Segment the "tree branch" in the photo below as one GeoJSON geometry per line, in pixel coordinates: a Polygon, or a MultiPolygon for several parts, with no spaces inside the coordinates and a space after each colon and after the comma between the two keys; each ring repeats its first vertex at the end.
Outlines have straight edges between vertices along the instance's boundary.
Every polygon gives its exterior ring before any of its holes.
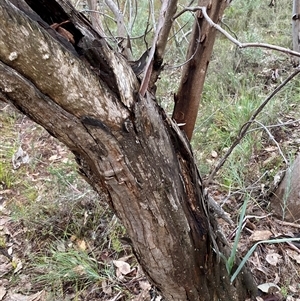
{"type": "Polygon", "coordinates": [[[174,18],[174,19],[178,17],[182,14],[187,11],[191,11],[193,12],[201,10],[202,13],[204,17],[211,26],[215,28],[225,36],[232,42],[240,48],[247,48],[251,47],[264,48],[273,50],[281,52],[295,56],[300,57],[300,52],[294,51],[287,48],[282,47],[275,45],[264,43],[243,43],[239,41],[231,35],[225,30],[220,26],[212,21],[212,19],[208,16],[206,7],[201,6],[197,6],[195,7],[187,7],[177,14],[174,18]]]}
{"type": "MultiPolygon", "coordinates": [[[[59,22],[69,19],[73,26],[72,30],[77,29],[81,34],[75,35],[75,46],[82,51],[80,57],[64,48],[60,42],[50,37],[40,24],[19,11],[7,0],[0,0],[0,96],[10,100],[17,108],[38,122],[69,147],[76,157],[80,172],[94,188],[109,203],[123,223],[132,242],[138,260],[153,284],[157,286],[166,300],[174,301],[181,300],[243,300],[255,294],[255,289],[250,294],[250,286],[245,282],[247,273],[241,273],[235,283],[231,286],[224,262],[216,265],[215,254],[211,249],[208,222],[208,218],[204,210],[205,203],[201,181],[189,144],[175,123],[167,117],[149,93],[144,98],[137,94],[139,86],[135,75],[124,58],[113,51],[84,18],[82,19],[65,0],[30,1],[38,6],[38,10],[48,23],[52,16],[49,12],[54,12],[59,22]],[[63,14],[62,21],[58,16],[61,9],[64,4],[69,13],[63,14]],[[52,10],[54,3],[61,3],[52,10]],[[108,85],[111,78],[112,85],[108,85]]],[[[217,245],[221,252],[227,256],[228,250],[221,243],[217,245]]],[[[26,0],[15,0],[21,2],[26,0]]]]}
{"type": "Polygon", "coordinates": [[[150,52],[147,64],[145,68],[145,74],[139,91],[141,95],[145,95],[145,93],[148,89],[152,89],[160,73],[166,46],[168,39],[169,34],[173,23],[173,18],[177,8],[177,0],[164,0],[161,8],[160,15],[157,27],[150,52]]]}
{"type": "Polygon", "coordinates": [[[130,40],[125,24],[123,15],[116,3],[112,0],[105,0],[105,2],[115,16],[117,20],[118,35],[121,39],[122,40],[118,41],[118,46],[122,49],[120,49],[122,54],[129,60],[132,60],[132,54],[130,40]]]}

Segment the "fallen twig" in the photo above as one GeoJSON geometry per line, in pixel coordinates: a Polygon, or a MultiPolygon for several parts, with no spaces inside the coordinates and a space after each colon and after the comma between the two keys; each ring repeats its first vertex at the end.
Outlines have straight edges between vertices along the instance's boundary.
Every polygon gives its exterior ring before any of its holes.
{"type": "Polygon", "coordinates": [[[268,129],[260,122],[256,120],[253,121],[257,123],[266,131],[270,138],[276,145],[280,154],[282,157],[287,167],[288,165],[289,167],[289,163],[288,161],[284,155],[280,147],[280,146],[274,137],[268,129]]]}
{"type": "Polygon", "coordinates": [[[275,222],[279,224],[284,226],[288,226],[296,228],[300,228],[300,224],[288,222],[279,220],[276,219],[275,222]]]}

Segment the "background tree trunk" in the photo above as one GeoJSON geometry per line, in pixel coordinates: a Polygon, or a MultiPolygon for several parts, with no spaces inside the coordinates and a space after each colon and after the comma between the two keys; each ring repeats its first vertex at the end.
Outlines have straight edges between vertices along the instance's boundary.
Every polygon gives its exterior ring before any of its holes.
{"type": "MultiPolygon", "coordinates": [[[[293,4],[292,21],[292,28],[293,46],[293,50],[299,52],[300,50],[300,0],[293,0],[293,4]]],[[[298,57],[294,57],[293,55],[293,63],[297,66],[298,66],[300,61],[298,57]]]]}
{"type": "MultiPolygon", "coordinates": [[[[216,262],[216,253],[212,250],[206,204],[200,179],[189,144],[175,123],[168,118],[148,92],[144,98],[138,94],[139,82],[126,60],[111,49],[83,17],[75,12],[66,1],[27,1],[37,13],[30,11],[25,2],[19,0],[14,3],[28,15],[23,14],[7,0],[2,0],[0,6],[0,99],[11,103],[18,109],[48,130],[51,134],[67,145],[74,154],[81,173],[94,189],[106,199],[123,223],[132,242],[133,249],[148,278],[156,285],[167,301],[178,300],[244,300],[255,292],[245,270],[231,286],[224,262],[216,262]],[[70,20],[64,28],[73,35],[73,44],[48,25],[59,23],[70,20]]],[[[219,250],[226,256],[228,252],[216,236],[219,250]]]]}
{"type": "Polygon", "coordinates": [[[291,167],[287,167],[284,178],[283,179],[276,190],[272,195],[271,201],[270,203],[273,210],[278,217],[287,221],[294,222],[299,221],[300,217],[300,183],[299,179],[300,165],[300,155],[298,155],[291,167]]]}
{"type": "MultiPolygon", "coordinates": [[[[208,67],[212,52],[217,30],[208,23],[203,16],[200,10],[196,13],[197,19],[194,25],[186,59],[187,63],[183,67],[180,85],[177,93],[175,96],[175,106],[173,114],[173,118],[179,124],[183,124],[181,127],[185,132],[189,140],[193,137],[192,136],[199,108],[200,100],[208,67]]],[[[227,5],[226,1],[219,1],[199,0],[198,5],[202,7],[208,7],[208,14],[214,23],[218,23],[220,20],[227,5]]]]}

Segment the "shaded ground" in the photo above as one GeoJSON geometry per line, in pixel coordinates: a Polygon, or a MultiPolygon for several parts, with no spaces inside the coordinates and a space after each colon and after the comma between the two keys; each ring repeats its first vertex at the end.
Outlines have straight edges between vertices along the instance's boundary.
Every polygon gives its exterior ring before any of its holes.
{"type": "Polygon", "coordinates": [[[101,200],[77,174],[72,155],[59,143],[45,131],[25,117],[18,114],[4,103],[0,103],[0,134],[1,140],[0,157],[0,300],[8,301],[71,300],[150,300],[150,286],[132,254],[130,245],[126,244],[125,231],[116,218],[101,200]]]}
{"type": "MultiPolygon", "coordinates": [[[[126,239],[126,233],[115,217],[101,200],[78,175],[70,153],[45,131],[31,122],[28,118],[18,114],[6,104],[0,103],[0,134],[1,140],[0,157],[0,300],[7,301],[70,300],[154,300],[150,285],[146,280],[131,251],[126,239]]],[[[254,198],[249,201],[238,247],[241,257],[245,256],[252,246],[258,241],[274,238],[298,235],[300,226],[296,223],[285,223],[270,214],[268,194],[274,178],[272,167],[280,166],[282,161],[278,156],[278,151],[272,140],[268,135],[261,137],[265,149],[254,152],[248,167],[254,180],[259,174],[258,169],[263,165],[270,173],[269,183],[254,182],[252,189],[254,198]]],[[[259,284],[271,283],[273,293],[262,294],[260,300],[300,300],[300,251],[296,244],[259,244],[247,262],[259,284]]],[[[220,220],[225,235],[233,244],[241,206],[241,196],[238,192],[229,193],[217,186],[213,186],[209,188],[216,201],[229,213],[235,224],[230,225],[220,220]]],[[[282,127],[277,127],[271,130],[273,135],[281,145],[286,145],[297,151],[300,134],[299,122],[282,127]]],[[[293,121],[293,116],[281,116],[282,122],[293,121]]]]}

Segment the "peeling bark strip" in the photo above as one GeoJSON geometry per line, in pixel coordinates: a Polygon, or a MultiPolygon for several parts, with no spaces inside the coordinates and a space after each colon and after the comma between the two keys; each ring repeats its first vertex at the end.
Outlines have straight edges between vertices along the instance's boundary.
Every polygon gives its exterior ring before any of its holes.
{"type": "MultiPolygon", "coordinates": [[[[10,102],[21,111],[48,130],[51,134],[67,145],[74,154],[81,173],[94,189],[106,199],[123,223],[132,242],[134,251],[148,278],[156,285],[167,301],[222,300],[245,300],[250,294],[250,284],[245,277],[246,273],[240,275],[234,285],[230,284],[224,262],[218,263],[210,243],[209,223],[204,206],[206,206],[201,182],[189,144],[176,125],[164,113],[150,94],[142,97],[137,93],[139,85],[135,75],[128,63],[112,50],[91,27],[87,20],[73,10],[70,4],[61,0],[26,1],[35,11],[32,19],[27,4],[21,0],[16,1],[26,14],[22,13],[7,0],[1,0],[0,5],[0,99],[10,102]],[[62,44],[63,36],[55,37],[48,30],[49,22],[47,15],[58,10],[55,18],[50,24],[66,22],[66,15],[72,26],[67,29],[74,36],[75,44],[72,50],[69,46],[66,38],[62,44]]],[[[224,254],[228,253],[223,244],[217,240],[219,250],[224,254]]]]}

